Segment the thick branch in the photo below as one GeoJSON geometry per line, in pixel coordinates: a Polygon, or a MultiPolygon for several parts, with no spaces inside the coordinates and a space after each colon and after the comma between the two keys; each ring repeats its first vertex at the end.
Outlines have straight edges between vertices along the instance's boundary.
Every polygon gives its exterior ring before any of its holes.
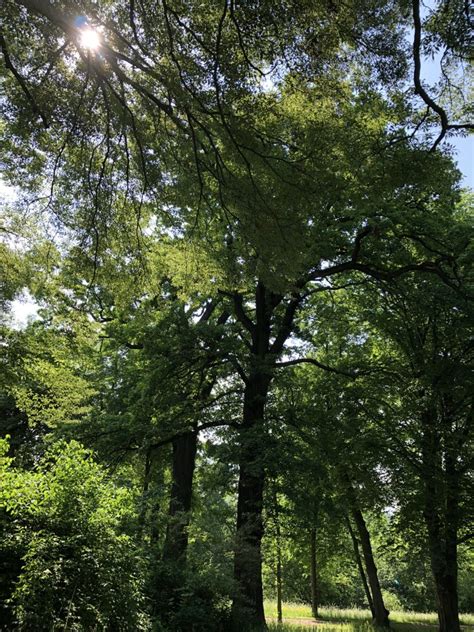
{"type": "Polygon", "coordinates": [[[291,333],[295,314],[300,304],[302,299],[301,295],[297,295],[288,303],[284,314],[282,322],[275,339],[270,348],[270,353],[278,355],[282,350],[287,339],[291,333]]]}
{"type": "Polygon", "coordinates": [[[430,108],[439,116],[441,124],[441,131],[430,151],[434,151],[446,135],[447,131],[451,129],[474,129],[474,124],[470,123],[460,124],[449,124],[448,117],[446,111],[430,96],[424,88],[421,81],[421,35],[422,29],[420,13],[420,4],[419,0],[412,0],[413,14],[413,24],[414,28],[413,49],[414,71],[413,77],[416,94],[420,96],[428,107],[430,108]]]}
{"type": "Polygon", "coordinates": [[[291,360],[279,362],[275,364],[275,368],[281,368],[295,365],[304,363],[311,364],[317,367],[326,371],[347,377],[351,379],[356,379],[362,375],[362,372],[356,372],[345,371],[325,364],[318,361],[313,358],[300,358],[291,360]]]}

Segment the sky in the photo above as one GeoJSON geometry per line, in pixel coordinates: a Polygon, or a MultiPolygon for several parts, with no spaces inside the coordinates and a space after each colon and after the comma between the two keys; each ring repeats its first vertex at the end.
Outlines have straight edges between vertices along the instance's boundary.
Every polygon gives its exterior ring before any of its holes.
{"type": "Polygon", "coordinates": [[[454,146],[455,152],[455,158],[458,164],[458,167],[463,175],[463,179],[462,183],[464,187],[468,187],[474,190],[474,136],[470,135],[469,137],[461,138],[454,138],[449,142],[454,146]]]}

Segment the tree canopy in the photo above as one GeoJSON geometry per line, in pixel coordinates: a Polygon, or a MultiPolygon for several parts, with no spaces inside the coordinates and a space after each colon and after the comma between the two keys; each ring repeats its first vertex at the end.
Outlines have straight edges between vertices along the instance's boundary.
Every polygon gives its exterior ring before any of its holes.
{"type": "Polygon", "coordinates": [[[0,395],[2,442],[0,503],[2,624],[8,629],[265,630],[264,596],[278,599],[277,618],[282,619],[281,599],[308,601],[316,618],[322,605],[368,605],[376,626],[389,627],[391,609],[437,610],[440,632],[460,632],[459,609],[472,611],[472,359],[472,194],[462,188],[449,140],[472,131],[472,20],[466,2],[445,0],[434,3],[351,0],[260,1],[54,2],[7,0],[2,4],[2,103],[3,180],[16,191],[2,212],[2,381],[0,395]],[[39,307],[38,318],[19,330],[7,316],[13,301],[26,290],[39,307]],[[430,85],[423,74],[430,56],[440,65],[439,79],[430,85]]]}

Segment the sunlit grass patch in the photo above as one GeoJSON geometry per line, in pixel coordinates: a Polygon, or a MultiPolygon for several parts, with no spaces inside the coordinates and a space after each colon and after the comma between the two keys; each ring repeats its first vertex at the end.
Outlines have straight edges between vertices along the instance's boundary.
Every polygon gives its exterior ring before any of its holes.
{"type": "Polygon", "coordinates": [[[321,607],[319,611],[321,619],[360,621],[370,621],[372,617],[370,610],[368,610],[357,608],[348,608],[342,609],[334,607],[321,607]]]}
{"type": "MultiPolygon", "coordinates": [[[[290,618],[311,618],[311,608],[306,604],[291,602],[283,603],[283,616],[290,618]]],[[[266,600],[264,606],[266,616],[275,617],[277,616],[277,605],[276,601],[270,600],[266,600]]]]}
{"type": "Polygon", "coordinates": [[[309,626],[294,624],[282,624],[270,623],[268,627],[270,632],[353,632],[374,632],[373,626],[366,622],[339,623],[335,622],[319,623],[317,625],[309,626]]]}
{"type": "MultiPolygon", "coordinates": [[[[370,611],[356,608],[341,609],[333,607],[323,607],[319,609],[319,618],[331,621],[333,620],[341,622],[345,620],[352,621],[370,621],[371,617],[370,611]]],[[[306,604],[289,602],[283,604],[283,618],[302,618],[311,619],[312,615],[310,606],[306,604]]],[[[277,606],[276,601],[269,600],[265,602],[265,612],[268,617],[277,617],[277,606]]]]}
{"type": "MultiPolygon", "coordinates": [[[[371,624],[371,614],[369,610],[357,608],[350,608],[342,609],[334,607],[320,607],[317,625],[310,625],[313,621],[310,606],[302,603],[283,603],[283,619],[300,619],[305,621],[292,621],[279,626],[275,623],[270,623],[270,630],[281,632],[305,632],[316,629],[320,632],[372,632],[376,629],[371,624]]],[[[389,614],[393,630],[400,632],[435,632],[438,628],[437,613],[424,613],[409,611],[394,611],[389,614]]],[[[467,632],[474,632],[474,613],[460,614],[461,624],[467,632]]],[[[277,619],[277,606],[276,601],[268,600],[265,603],[265,613],[268,618],[277,619]]]]}

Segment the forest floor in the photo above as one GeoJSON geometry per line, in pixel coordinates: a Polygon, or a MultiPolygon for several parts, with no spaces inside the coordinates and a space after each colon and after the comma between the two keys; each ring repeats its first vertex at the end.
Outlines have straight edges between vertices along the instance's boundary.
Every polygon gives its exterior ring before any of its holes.
{"type": "MultiPolygon", "coordinates": [[[[312,618],[310,607],[304,604],[287,603],[283,604],[283,625],[277,625],[277,612],[276,601],[265,601],[265,610],[271,632],[310,632],[316,628],[317,632],[372,632],[376,629],[370,623],[371,617],[369,611],[358,609],[321,608],[318,619],[312,618]]],[[[437,632],[438,628],[436,613],[424,613],[395,611],[390,613],[391,629],[397,632],[437,632]]],[[[474,632],[474,614],[461,614],[461,621],[463,632],[474,632]]]]}

